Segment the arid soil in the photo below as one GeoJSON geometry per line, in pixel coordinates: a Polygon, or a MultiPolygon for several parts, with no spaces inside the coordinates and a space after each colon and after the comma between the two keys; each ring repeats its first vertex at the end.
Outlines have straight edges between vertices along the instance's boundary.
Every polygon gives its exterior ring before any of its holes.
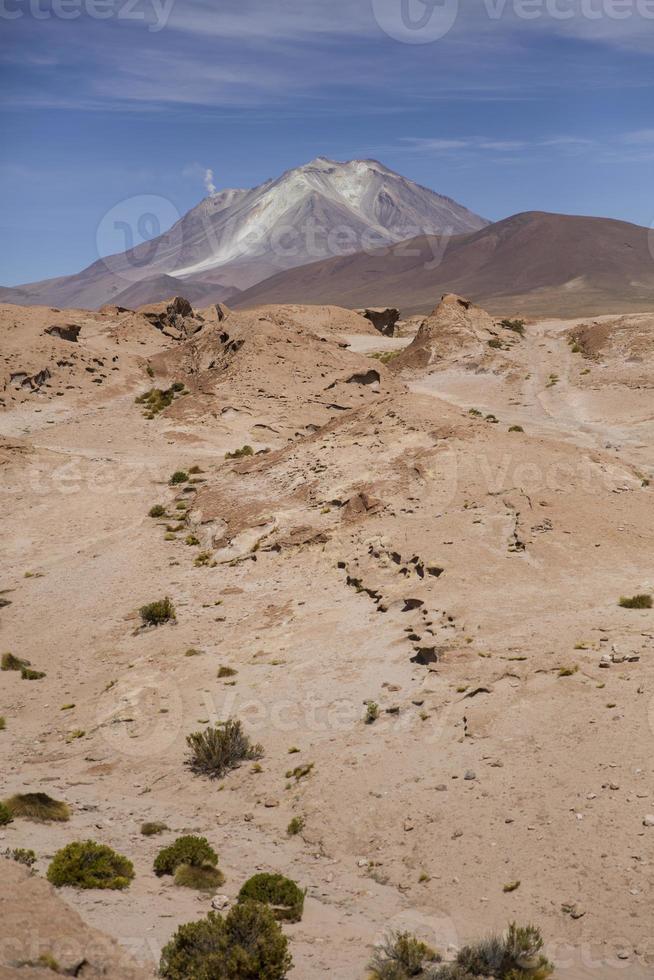
{"type": "Polygon", "coordinates": [[[47,673],[41,681],[1,672],[3,795],[41,789],[73,807],[67,824],[15,822],[0,828],[0,849],[33,848],[41,878],[58,847],[91,837],[133,860],[137,877],[125,892],[53,890],[11,862],[1,868],[0,977],[42,976],[48,972],[15,965],[25,947],[58,954],[70,930],[93,968],[121,978],[154,975],[161,948],[180,924],[207,914],[212,899],[152,874],[156,851],[183,832],[204,834],[218,851],[230,901],[255,870],[281,871],[308,889],[303,922],[287,927],[297,980],[362,980],[373,945],[390,929],[409,929],[446,953],[515,919],[540,925],[557,974],[570,980],[654,975],[654,680],[654,610],[620,608],[620,597],[653,593],[654,315],[526,322],[524,335],[452,296],[421,324],[415,338],[386,339],[350,310],[289,307],[183,316],[0,306],[0,485],[2,493],[1,647],[47,673]],[[229,717],[238,718],[266,755],[213,783],[185,766],[187,734],[229,717]],[[143,629],[137,610],[168,595],[176,605],[177,623],[143,629]],[[171,406],[151,417],[137,395],[178,382],[171,406]],[[143,820],[164,821],[170,829],[159,838],[140,835],[143,820]],[[171,487],[171,474],[196,468],[189,481],[171,487]],[[46,329],[79,325],[74,341],[46,329]],[[365,724],[366,702],[379,705],[378,720],[365,724]],[[306,821],[299,836],[286,833],[295,815],[306,821]],[[155,503],[167,508],[162,519],[147,516],[155,503]],[[247,444],[254,454],[225,459],[247,444]],[[219,680],[221,665],[238,672],[219,680]],[[301,779],[286,773],[310,766],[301,779]]]}

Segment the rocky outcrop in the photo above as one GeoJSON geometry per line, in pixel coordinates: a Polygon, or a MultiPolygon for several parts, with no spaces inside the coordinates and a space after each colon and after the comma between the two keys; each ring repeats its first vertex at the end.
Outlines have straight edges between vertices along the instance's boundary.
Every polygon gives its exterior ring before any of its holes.
{"type": "Polygon", "coordinates": [[[390,362],[391,369],[396,371],[406,368],[423,369],[442,360],[451,360],[455,358],[459,361],[480,359],[488,349],[488,343],[497,333],[492,316],[469,301],[454,294],[445,294],[438,305],[422,323],[412,343],[390,362]]]}
{"type": "Polygon", "coordinates": [[[77,343],[79,335],[81,331],[81,327],[76,324],[56,324],[45,328],[45,334],[70,342],[77,343]]]}
{"type": "Polygon", "coordinates": [[[192,336],[202,329],[204,322],[203,316],[195,314],[189,301],[182,297],[177,296],[162,303],[152,304],[140,307],[138,311],[166,336],[176,340],[184,340],[192,336]]]}
{"type": "Polygon", "coordinates": [[[52,376],[50,371],[47,367],[36,373],[30,376],[27,372],[21,371],[10,373],[10,383],[14,388],[28,390],[36,391],[52,376]]]}
{"type": "Polygon", "coordinates": [[[391,337],[395,335],[395,331],[396,325],[400,318],[400,311],[395,308],[367,308],[356,311],[365,318],[369,320],[373,325],[382,335],[391,337]]]}

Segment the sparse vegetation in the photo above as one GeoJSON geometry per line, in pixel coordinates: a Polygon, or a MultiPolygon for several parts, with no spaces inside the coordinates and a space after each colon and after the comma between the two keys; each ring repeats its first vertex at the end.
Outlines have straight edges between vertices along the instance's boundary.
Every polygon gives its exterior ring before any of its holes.
{"type": "Polygon", "coordinates": [[[302,918],[305,894],[294,881],[280,874],[259,873],[250,878],[241,888],[238,897],[238,903],[249,901],[259,902],[271,907],[275,918],[292,922],[299,922],[302,918]]]}
{"type": "Polygon", "coordinates": [[[161,850],[154,860],[154,871],[158,876],[173,875],[179,866],[184,865],[200,868],[206,866],[215,867],[218,862],[218,856],[208,842],[206,838],[193,835],[187,835],[179,838],[172,844],[161,850]]]}
{"type": "Polygon", "coordinates": [[[13,818],[10,811],[5,804],[0,802],[0,826],[6,825],[12,822],[13,818]]]}
{"type": "Polygon", "coordinates": [[[39,822],[64,822],[70,819],[70,808],[66,803],[52,798],[48,794],[41,792],[32,792],[34,793],[17,794],[4,801],[5,805],[13,817],[26,819],[39,822]]]}
{"type": "Polygon", "coordinates": [[[166,510],[163,505],[157,504],[152,507],[148,513],[148,517],[155,519],[164,517],[166,514],[166,510]]]}
{"type": "Polygon", "coordinates": [[[0,716],[0,731],[4,731],[6,728],[6,720],[4,716],[0,716]]]}
{"type": "Polygon", "coordinates": [[[27,667],[22,667],[20,673],[23,680],[33,681],[40,680],[46,677],[46,673],[42,671],[37,670],[27,667]]]}
{"type": "Polygon", "coordinates": [[[119,890],[128,887],[134,876],[133,864],[128,859],[114,851],[110,847],[88,840],[83,842],[77,841],[67,845],[56,853],[47,871],[47,877],[50,883],[58,887],[70,886],[82,889],[89,889],[93,888],[119,890]]]}
{"type": "Polygon", "coordinates": [[[648,594],[639,594],[631,597],[621,597],[619,603],[622,608],[633,609],[651,609],[653,604],[652,596],[648,594]]]}
{"type": "Polygon", "coordinates": [[[0,665],[1,671],[20,671],[29,666],[29,662],[20,659],[8,652],[2,655],[0,665]]]}
{"type": "Polygon", "coordinates": [[[29,868],[33,867],[37,860],[36,853],[30,849],[16,848],[14,849],[8,849],[4,852],[5,856],[29,868]]]}
{"type": "Polygon", "coordinates": [[[165,597],[163,600],[159,600],[146,605],[140,608],[139,612],[144,625],[152,625],[157,626],[176,619],[175,609],[174,605],[169,597],[165,597]]]}
{"type": "Polygon", "coordinates": [[[200,866],[182,864],[176,870],[174,877],[174,884],[179,887],[185,887],[194,889],[200,891],[213,892],[224,883],[225,878],[220,869],[208,865],[200,866]]]}
{"type": "Polygon", "coordinates": [[[157,836],[169,829],[166,824],[162,822],[151,821],[149,822],[144,822],[141,826],[140,833],[145,836],[157,836]]]}
{"type": "Polygon", "coordinates": [[[237,672],[235,669],[228,666],[221,666],[218,670],[217,675],[218,679],[229,678],[236,676],[237,672]]]}
{"type": "Polygon", "coordinates": [[[304,818],[300,816],[297,816],[292,818],[288,825],[287,830],[288,836],[295,836],[301,833],[305,826],[305,822],[304,818]]]}
{"type": "Polygon", "coordinates": [[[194,465],[188,471],[190,475],[199,475],[203,473],[205,473],[204,472],[199,465],[194,465]]]}
{"type": "Polygon", "coordinates": [[[266,906],[253,902],[245,902],[234,907],[224,919],[220,914],[211,911],[205,919],[182,925],[163,949],[159,968],[160,974],[166,980],[211,980],[284,980],[292,965],[287,940],[271,912],[266,906]]]}
{"type": "Polygon", "coordinates": [[[494,980],[544,980],[552,974],[553,968],[542,953],[543,941],[539,930],[533,926],[520,927],[512,923],[504,936],[491,936],[479,942],[461,949],[452,963],[444,964],[440,955],[409,933],[391,934],[376,952],[370,964],[369,980],[405,980],[418,976],[426,980],[494,980]]]}
{"type": "Polygon", "coordinates": [[[379,711],[380,713],[379,705],[376,703],[372,701],[368,702],[366,707],[365,724],[370,725],[374,723],[379,717],[379,711]]]}
{"type": "Polygon", "coordinates": [[[500,350],[504,349],[504,345],[500,339],[495,337],[488,340],[488,346],[492,349],[500,350]]]}
{"type": "Polygon", "coordinates": [[[372,358],[377,360],[383,364],[388,364],[400,355],[403,352],[400,350],[388,350],[390,351],[376,352],[369,355],[372,358]]]}
{"type": "Polygon", "coordinates": [[[172,487],[173,486],[181,485],[188,482],[189,476],[187,472],[180,470],[174,472],[170,478],[169,483],[172,487]]]}
{"type": "MultiPolygon", "coordinates": [[[[135,403],[144,407],[144,417],[151,419],[168,407],[174,402],[176,395],[180,394],[184,390],[185,386],[182,382],[175,382],[170,388],[166,389],[153,388],[137,397],[135,403]]],[[[151,378],[155,375],[149,365],[146,371],[151,378]]]]}
{"type": "Polygon", "coordinates": [[[315,763],[309,763],[297,767],[294,769],[286,772],[286,779],[294,778],[298,782],[310,774],[314,768],[315,763]]]}
{"type": "Polygon", "coordinates": [[[225,453],[225,460],[233,460],[254,455],[254,451],[252,447],[248,445],[243,446],[243,447],[232,452],[225,453]]]}
{"type": "Polygon", "coordinates": [[[188,546],[200,546],[200,541],[195,534],[189,534],[185,539],[185,544],[188,546]]]}
{"type": "Polygon", "coordinates": [[[370,975],[370,980],[404,980],[411,977],[425,975],[429,965],[440,961],[441,957],[437,952],[408,932],[396,932],[389,935],[375,952],[369,965],[370,975]]]}
{"type": "Polygon", "coordinates": [[[578,672],[579,668],[577,664],[573,666],[568,666],[562,667],[558,669],[558,676],[561,678],[574,676],[578,672]]]}
{"type": "Polygon", "coordinates": [[[523,426],[519,425],[514,425],[510,427],[508,431],[512,433],[520,433],[524,432],[523,426]]]}
{"type": "Polygon", "coordinates": [[[221,726],[208,727],[205,731],[190,734],[187,738],[190,753],[188,764],[194,772],[206,775],[212,778],[223,778],[229,770],[238,767],[241,762],[257,760],[263,756],[263,747],[259,744],[252,744],[249,738],[243,731],[241,722],[231,718],[221,726]]]}
{"type": "Polygon", "coordinates": [[[522,337],[525,333],[525,321],[521,319],[503,319],[500,324],[503,328],[518,334],[522,337]]]}
{"type": "Polygon", "coordinates": [[[468,410],[468,414],[473,417],[478,418],[482,417],[483,413],[479,410],[475,408],[472,408],[468,410]]]}

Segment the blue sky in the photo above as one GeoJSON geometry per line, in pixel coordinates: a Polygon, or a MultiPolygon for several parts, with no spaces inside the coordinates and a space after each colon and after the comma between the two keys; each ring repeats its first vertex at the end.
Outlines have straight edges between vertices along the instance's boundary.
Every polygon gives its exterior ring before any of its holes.
{"type": "Polygon", "coordinates": [[[98,232],[104,216],[122,200],[151,194],[165,200],[164,219],[186,211],[202,198],[208,167],[218,188],[251,186],[322,154],[339,159],[371,157],[495,220],[528,209],[604,215],[650,225],[654,218],[654,0],[358,0],[0,0],[0,39],[3,148],[0,152],[0,185],[2,196],[0,283],[8,285],[76,271],[98,258],[98,232]],[[414,26],[401,19],[403,2],[414,26]]]}

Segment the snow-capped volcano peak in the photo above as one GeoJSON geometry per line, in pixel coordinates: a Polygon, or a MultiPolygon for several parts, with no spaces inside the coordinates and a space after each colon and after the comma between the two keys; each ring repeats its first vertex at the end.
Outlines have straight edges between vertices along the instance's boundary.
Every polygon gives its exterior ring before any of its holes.
{"type": "Polygon", "coordinates": [[[184,278],[218,270],[232,283],[242,289],[274,272],[334,255],[342,255],[402,240],[421,234],[458,234],[482,228],[486,222],[455,202],[408,180],[373,159],[357,159],[341,162],[320,156],[248,191],[222,191],[192,210],[182,221],[184,242],[176,263],[165,270],[168,274],[184,278]]]}

